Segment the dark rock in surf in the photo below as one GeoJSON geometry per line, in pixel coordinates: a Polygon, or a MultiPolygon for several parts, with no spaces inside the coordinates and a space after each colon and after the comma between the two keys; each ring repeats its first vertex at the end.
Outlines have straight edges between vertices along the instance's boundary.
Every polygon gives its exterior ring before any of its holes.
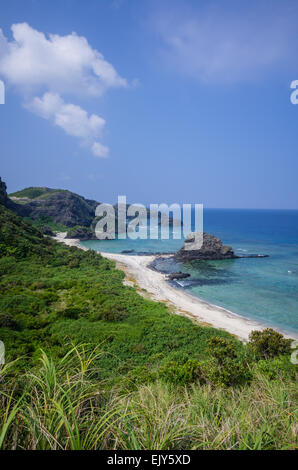
{"type": "Polygon", "coordinates": [[[180,271],[181,272],[174,272],[168,275],[168,280],[177,280],[184,279],[190,277],[190,274],[186,273],[184,273],[180,271]]]}

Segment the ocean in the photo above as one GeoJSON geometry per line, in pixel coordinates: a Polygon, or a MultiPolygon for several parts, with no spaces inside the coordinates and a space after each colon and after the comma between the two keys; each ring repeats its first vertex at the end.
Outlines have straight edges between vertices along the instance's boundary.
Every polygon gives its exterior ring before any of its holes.
{"type": "MultiPolygon", "coordinates": [[[[213,304],[221,306],[231,311],[270,326],[279,328],[287,332],[298,332],[298,210],[260,210],[204,209],[204,231],[218,236],[224,244],[232,246],[236,254],[268,254],[269,258],[243,258],[220,261],[195,261],[184,263],[169,260],[158,262],[156,267],[165,272],[181,271],[189,273],[191,277],[178,282],[177,285],[192,294],[213,304]]],[[[134,253],[153,253],[177,251],[183,244],[183,240],[126,240],[85,241],[80,243],[86,247],[101,251],[120,253],[124,250],[134,250],[134,253]]]]}

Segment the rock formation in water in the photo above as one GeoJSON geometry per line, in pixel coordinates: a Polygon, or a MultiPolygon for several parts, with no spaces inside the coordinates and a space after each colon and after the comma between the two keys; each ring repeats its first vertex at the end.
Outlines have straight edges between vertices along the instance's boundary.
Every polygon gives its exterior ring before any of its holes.
{"type": "Polygon", "coordinates": [[[190,274],[179,271],[180,272],[173,272],[168,275],[168,280],[179,280],[184,279],[190,277],[190,274]]]}
{"type": "Polygon", "coordinates": [[[222,241],[217,237],[211,234],[203,233],[203,242],[202,246],[198,249],[195,241],[196,233],[191,233],[186,237],[184,245],[174,256],[176,260],[184,261],[197,259],[206,260],[217,260],[230,259],[237,258],[233,251],[232,247],[223,245],[222,241]]]}

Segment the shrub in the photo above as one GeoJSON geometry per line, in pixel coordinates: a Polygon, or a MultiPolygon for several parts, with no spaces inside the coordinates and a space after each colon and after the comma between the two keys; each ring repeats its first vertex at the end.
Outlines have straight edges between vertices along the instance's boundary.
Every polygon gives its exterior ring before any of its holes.
{"type": "Polygon", "coordinates": [[[216,336],[211,338],[207,341],[208,346],[207,350],[212,356],[216,358],[219,364],[221,364],[227,359],[235,359],[237,356],[235,351],[235,347],[232,341],[230,341],[216,336]]]}
{"type": "Polygon", "coordinates": [[[134,369],[130,371],[126,374],[125,378],[122,379],[121,388],[127,392],[129,392],[137,389],[138,386],[148,384],[154,382],[156,379],[156,374],[145,366],[139,366],[134,369]]]}
{"type": "Polygon", "coordinates": [[[22,293],[17,295],[12,292],[8,292],[8,294],[0,298],[0,309],[4,312],[11,313],[14,315],[20,313],[32,314],[33,315],[40,313],[44,310],[45,306],[45,302],[39,296],[28,294],[22,293]]]}
{"type": "Polygon", "coordinates": [[[18,325],[11,315],[3,313],[0,313],[0,328],[8,328],[13,330],[17,330],[18,329],[18,325]]]}
{"type": "Polygon", "coordinates": [[[201,365],[198,361],[192,359],[188,359],[184,364],[179,363],[175,361],[168,361],[159,369],[158,373],[160,378],[168,382],[175,384],[183,385],[198,381],[204,384],[205,380],[201,365]]]}
{"type": "Polygon", "coordinates": [[[291,354],[291,346],[292,340],[284,338],[284,336],[271,328],[268,328],[262,331],[252,331],[249,337],[250,341],[248,344],[250,349],[259,357],[265,359],[287,354],[291,354]]]}
{"type": "Polygon", "coordinates": [[[80,309],[71,307],[69,308],[67,308],[60,312],[59,313],[63,318],[72,319],[77,319],[80,313],[81,313],[80,309]]]}
{"type": "Polygon", "coordinates": [[[80,261],[76,258],[72,259],[71,259],[69,263],[69,267],[72,268],[78,268],[80,265],[80,261]]]}
{"type": "Polygon", "coordinates": [[[7,274],[14,271],[16,268],[16,262],[14,257],[12,256],[5,256],[0,259],[0,276],[7,274]]]}
{"type": "Polygon", "coordinates": [[[46,284],[44,282],[40,281],[37,281],[32,284],[32,289],[35,290],[40,290],[46,287],[46,284]]]}
{"type": "Polygon", "coordinates": [[[270,359],[258,361],[256,368],[257,371],[261,372],[261,374],[272,380],[282,379],[283,380],[295,380],[297,374],[297,370],[296,365],[291,363],[289,357],[284,356],[275,357],[270,359]]]}
{"type": "Polygon", "coordinates": [[[251,383],[251,381],[253,376],[251,371],[245,363],[237,358],[236,359],[226,358],[220,364],[216,361],[207,361],[204,365],[204,376],[206,377],[206,381],[216,386],[225,387],[233,387],[251,383]]]}
{"type": "Polygon", "coordinates": [[[102,309],[99,315],[100,319],[101,319],[108,322],[116,322],[121,321],[126,318],[128,314],[127,310],[123,304],[122,306],[121,300],[113,299],[114,300],[109,300],[105,301],[102,305],[102,309]]]}
{"type": "Polygon", "coordinates": [[[116,307],[110,308],[112,307],[105,307],[103,311],[101,312],[100,317],[103,320],[107,322],[115,322],[122,321],[126,316],[126,312],[121,309],[116,307]]]}
{"type": "Polygon", "coordinates": [[[139,344],[133,344],[130,349],[131,352],[135,354],[141,354],[146,352],[147,351],[146,347],[142,344],[138,343],[139,344]]]}
{"type": "Polygon", "coordinates": [[[238,386],[250,382],[252,378],[252,374],[243,358],[238,357],[233,342],[219,337],[212,337],[207,342],[208,346],[207,350],[214,359],[205,363],[205,375],[208,381],[217,386],[238,386]]]}

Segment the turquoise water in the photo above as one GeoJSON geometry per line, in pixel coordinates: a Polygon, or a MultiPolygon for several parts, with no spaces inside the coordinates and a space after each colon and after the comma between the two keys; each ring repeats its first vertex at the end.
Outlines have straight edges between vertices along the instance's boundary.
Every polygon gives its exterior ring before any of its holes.
{"type": "MultiPolygon", "coordinates": [[[[187,263],[178,263],[171,260],[159,263],[158,268],[166,272],[179,270],[190,273],[191,277],[179,282],[179,285],[192,294],[242,315],[285,330],[298,332],[298,211],[240,210],[230,210],[204,209],[204,231],[211,233],[220,237],[224,243],[232,246],[236,254],[268,254],[270,258],[248,258],[220,261],[195,261],[187,263]]],[[[130,249],[137,253],[144,252],[174,252],[182,246],[183,240],[128,240],[94,241],[80,242],[85,246],[96,250],[112,252],[119,252],[130,249]]]]}

